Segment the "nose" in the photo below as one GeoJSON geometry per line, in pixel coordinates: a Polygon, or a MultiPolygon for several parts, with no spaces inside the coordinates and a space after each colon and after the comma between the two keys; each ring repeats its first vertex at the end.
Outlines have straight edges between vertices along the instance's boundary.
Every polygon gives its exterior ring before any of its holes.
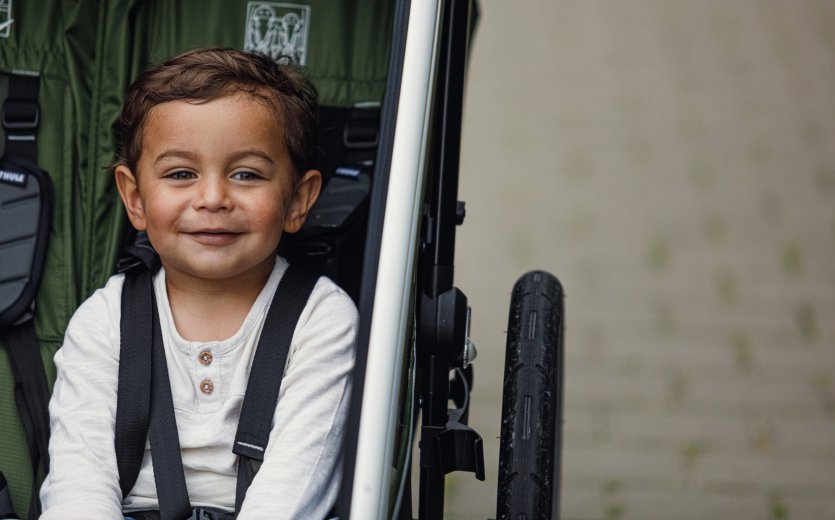
{"type": "Polygon", "coordinates": [[[195,209],[202,209],[210,211],[221,211],[231,209],[232,203],[228,185],[224,176],[214,176],[210,175],[202,178],[199,187],[198,195],[195,199],[195,209]]]}

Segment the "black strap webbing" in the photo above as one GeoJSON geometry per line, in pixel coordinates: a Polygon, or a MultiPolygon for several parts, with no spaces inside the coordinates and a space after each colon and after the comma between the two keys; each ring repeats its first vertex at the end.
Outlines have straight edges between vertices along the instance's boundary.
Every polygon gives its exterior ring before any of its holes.
{"type": "Polygon", "coordinates": [[[37,339],[35,334],[33,320],[29,319],[22,324],[10,327],[3,331],[2,337],[14,377],[15,400],[27,440],[32,472],[32,492],[30,502],[29,518],[34,519],[40,515],[40,503],[38,499],[38,482],[39,464],[43,469],[44,474],[48,471],[49,463],[48,457],[49,423],[48,407],[49,397],[49,390],[37,339]]]}
{"type": "Polygon", "coordinates": [[[159,268],[159,259],[151,247],[134,247],[128,252],[136,261],[126,273],[122,294],[122,313],[120,323],[121,342],[115,435],[115,448],[123,498],[127,496],[137,479],[144,453],[146,439],[150,439],[153,466],[161,516],[166,520],[176,520],[189,518],[191,511],[180,452],[180,448],[160,325],[153,287],[153,275],[159,268]]]}
{"type": "Polygon", "coordinates": [[[157,307],[154,301],[152,308],[153,327],[152,344],[152,377],[149,434],[152,461],[160,511],[163,520],[185,520],[191,516],[191,508],[186,485],[169,379],[157,307]]]}
{"type": "Polygon", "coordinates": [[[238,470],[235,512],[239,512],[247,491],[255,475],[254,461],[263,461],[276,408],[281,383],[294,332],[300,316],[319,277],[291,265],[282,278],[276,291],[267,314],[254,357],[232,451],[240,456],[238,470]]]}
{"type": "Polygon", "coordinates": [[[153,304],[152,277],[150,270],[135,269],[126,274],[122,293],[120,329],[121,341],[117,401],[117,413],[115,423],[115,449],[121,489],[123,498],[127,496],[134,485],[139,473],[147,439],[150,414],[151,370],[151,351],[147,335],[153,328],[152,309],[153,304]]]}

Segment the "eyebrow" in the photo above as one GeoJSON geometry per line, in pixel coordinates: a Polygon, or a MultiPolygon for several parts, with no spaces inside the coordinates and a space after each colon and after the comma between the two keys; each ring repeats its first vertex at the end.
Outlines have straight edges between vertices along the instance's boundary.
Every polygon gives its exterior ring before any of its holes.
{"type": "Polygon", "coordinates": [[[258,158],[273,165],[274,161],[273,158],[265,152],[261,150],[257,149],[246,149],[235,153],[230,157],[231,161],[234,161],[249,157],[253,157],[258,158]]]}
{"type": "Polygon", "coordinates": [[[172,158],[182,158],[195,161],[197,158],[196,154],[188,151],[174,149],[176,150],[168,150],[158,155],[154,161],[154,165],[165,159],[172,158]]]}
{"type": "MultiPolygon", "coordinates": [[[[255,157],[271,164],[275,162],[271,156],[261,150],[255,149],[245,149],[235,153],[228,159],[232,162],[249,157],[255,157]]],[[[198,161],[198,155],[190,151],[174,149],[175,150],[168,150],[158,155],[154,161],[154,165],[165,159],[172,158],[181,158],[193,161],[198,161]]]]}

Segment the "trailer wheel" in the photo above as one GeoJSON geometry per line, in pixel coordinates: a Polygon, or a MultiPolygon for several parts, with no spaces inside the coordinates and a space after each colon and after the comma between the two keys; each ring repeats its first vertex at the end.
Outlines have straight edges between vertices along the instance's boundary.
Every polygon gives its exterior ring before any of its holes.
{"type": "Polygon", "coordinates": [[[562,414],[563,344],[563,290],[558,280],[551,274],[541,271],[532,271],[522,276],[514,286],[511,301],[508,326],[504,378],[497,506],[497,518],[511,520],[542,520],[557,519],[559,514],[560,449],[562,414]]]}

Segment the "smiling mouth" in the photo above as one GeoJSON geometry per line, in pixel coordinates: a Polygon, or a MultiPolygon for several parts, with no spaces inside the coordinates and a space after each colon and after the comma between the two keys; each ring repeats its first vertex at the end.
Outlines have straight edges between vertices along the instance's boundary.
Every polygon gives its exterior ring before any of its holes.
{"type": "Polygon", "coordinates": [[[209,245],[222,245],[230,243],[237,239],[242,233],[225,230],[205,229],[190,232],[187,234],[199,242],[209,245]]]}

